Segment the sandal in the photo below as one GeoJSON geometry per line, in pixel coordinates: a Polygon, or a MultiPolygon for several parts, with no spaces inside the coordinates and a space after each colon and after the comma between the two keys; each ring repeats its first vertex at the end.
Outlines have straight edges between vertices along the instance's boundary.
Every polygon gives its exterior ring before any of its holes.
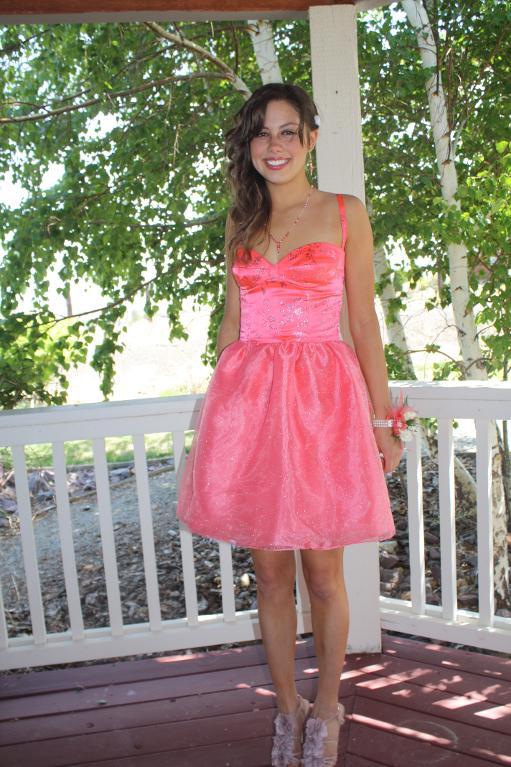
{"type": "Polygon", "coordinates": [[[310,716],[306,722],[303,752],[303,767],[335,767],[338,760],[338,744],[340,727],[344,722],[345,707],[339,702],[337,708],[337,713],[327,719],[318,718],[310,716]]]}
{"type": "Polygon", "coordinates": [[[298,703],[295,712],[279,712],[276,717],[275,722],[276,734],[273,738],[273,745],[271,755],[271,763],[272,767],[301,767],[302,751],[303,727],[306,718],[310,711],[312,705],[309,701],[298,694],[297,697],[298,703]]]}

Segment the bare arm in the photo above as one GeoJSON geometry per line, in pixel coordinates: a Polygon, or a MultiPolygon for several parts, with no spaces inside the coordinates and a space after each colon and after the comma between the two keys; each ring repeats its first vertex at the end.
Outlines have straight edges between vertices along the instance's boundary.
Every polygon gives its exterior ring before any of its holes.
{"type": "Polygon", "coordinates": [[[345,280],[349,311],[349,324],[360,366],[367,384],[376,418],[384,418],[391,405],[387,368],[377,314],[374,305],[374,289],[373,240],[370,222],[365,206],[357,197],[346,195],[347,230],[345,280]]]}
{"type": "MultiPolygon", "coordinates": [[[[239,288],[229,267],[226,254],[226,288],[224,310],[223,318],[220,324],[217,339],[217,346],[216,351],[218,360],[224,348],[234,341],[239,339],[240,327],[240,303],[239,288]]],[[[230,232],[231,222],[228,214],[225,229],[225,251],[227,255],[227,243],[230,232]]]]}

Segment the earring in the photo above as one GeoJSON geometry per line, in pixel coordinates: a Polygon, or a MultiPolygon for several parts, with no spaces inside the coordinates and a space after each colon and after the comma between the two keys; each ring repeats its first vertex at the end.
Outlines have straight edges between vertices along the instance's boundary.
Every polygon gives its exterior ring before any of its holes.
{"type": "Polygon", "coordinates": [[[309,154],[309,159],[308,163],[309,171],[310,175],[312,176],[314,172],[314,166],[312,156],[312,151],[311,151],[307,154],[309,154]]]}

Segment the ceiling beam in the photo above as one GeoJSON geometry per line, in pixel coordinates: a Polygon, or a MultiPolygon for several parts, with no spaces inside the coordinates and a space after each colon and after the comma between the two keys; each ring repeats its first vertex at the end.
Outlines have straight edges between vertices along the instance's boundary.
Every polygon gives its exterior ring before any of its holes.
{"type": "Polygon", "coordinates": [[[36,23],[40,24],[84,22],[91,23],[124,22],[149,20],[170,21],[210,21],[247,20],[257,18],[262,18],[270,20],[308,18],[308,7],[328,5],[353,5],[360,10],[388,4],[394,0],[248,0],[244,2],[240,0],[0,0],[0,24],[36,23]]]}

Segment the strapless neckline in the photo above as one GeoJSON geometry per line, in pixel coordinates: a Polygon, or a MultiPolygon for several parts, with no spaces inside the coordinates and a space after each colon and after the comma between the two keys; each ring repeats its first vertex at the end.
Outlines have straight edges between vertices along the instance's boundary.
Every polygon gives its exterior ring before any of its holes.
{"type": "Polygon", "coordinates": [[[276,262],[272,262],[267,259],[264,255],[254,248],[251,249],[250,253],[255,253],[261,257],[265,262],[271,266],[275,267],[279,265],[284,261],[292,254],[311,246],[316,245],[324,245],[335,248],[339,251],[343,251],[343,247],[331,242],[325,241],[312,241],[314,242],[309,242],[297,247],[292,249],[284,256],[276,262]]]}

